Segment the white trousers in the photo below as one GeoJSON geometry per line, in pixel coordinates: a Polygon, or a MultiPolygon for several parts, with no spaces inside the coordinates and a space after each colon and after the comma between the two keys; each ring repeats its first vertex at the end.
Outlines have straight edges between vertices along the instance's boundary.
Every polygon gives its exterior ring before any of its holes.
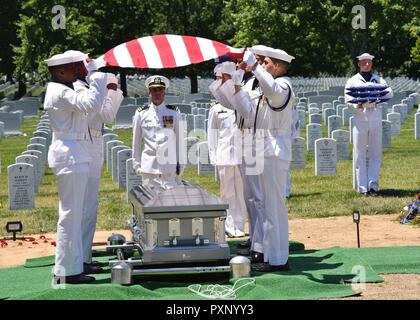
{"type": "Polygon", "coordinates": [[[82,234],[83,250],[83,255],[84,263],[92,263],[92,246],[96,228],[98,205],[98,198],[101,173],[102,173],[103,157],[103,142],[102,138],[96,139],[95,137],[94,142],[89,151],[92,161],[90,162],[86,195],[84,199],[83,208],[82,234]]]}
{"type": "Polygon", "coordinates": [[[371,188],[378,192],[379,188],[379,176],[382,160],[382,125],[381,121],[363,121],[357,120],[354,122],[353,135],[353,147],[356,176],[356,180],[358,192],[368,192],[371,188]],[[366,158],[370,158],[367,164],[366,158]]]}
{"type": "Polygon", "coordinates": [[[86,188],[88,179],[89,164],[85,163],[52,168],[56,176],[59,200],[59,217],[57,225],[57,234],[55,264],[55,275],[60,276],[69,276],[79,274],[83,272],[83,257],[82,234],[83,203],[86,192],[86,188]]]}
{"type": "Polygon", "coordinates": [[[280,160],[275,158],[265,158],[263,173],[259,176],[262,189],[264,209],[264,260],[271,265],[282,265],[286,263],[288,259],[289,251],[288,222],[288,211],[286,205],[285,191],[287,175],[289,168],[289,162],[280,160]]]}
{"type": "Polygon", "coordinates": [[[242,178],[240,172],[239,166],[225,166],[217,166],[220,180],[220,196],[222,200],[229,205],[228,213],[225,224],[225,230],[234,236],[244,236],[244,229],[246,217],[246,208],[244,198],[242,178]]]}
{"type": "Polygon", "coordinates": [[[286,197],[290,197],[291,191],[291,170],[288,170],[286,181],[285,195],[286,197]]]}
{"type": "Polygon", "coordinates": [[[247,166],[244,160],[240,166],[241,175],[243,182],[243,190],[245,202],[248,214],[249,232],[249,236],[251,240],[251,247],[250,249],[256,252],[263,253],[263,246],[264,230],[263,226],[264,220],[264,210],[262,194],[262,190],[259,177],[258,175],[246,175],[246,168],[247,166]]]}

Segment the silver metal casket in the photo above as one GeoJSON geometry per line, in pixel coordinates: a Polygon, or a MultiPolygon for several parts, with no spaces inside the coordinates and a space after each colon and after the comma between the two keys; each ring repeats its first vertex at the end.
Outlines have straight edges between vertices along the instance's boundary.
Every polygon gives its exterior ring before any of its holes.
{"type": "Polygon", "coordinates": [[[230,272],[229,260],[230,256],[229,246],[225,240],[225,231],[224,226],[228,205],[224,203],[216,196],[192,183],[182,180],[178,186],[168,190],[158,187],[139,185],[132,189],[129,194],[129,199],[132,206],[132,218],[129,225],[133,235],[132,241],[117,245],[110,245],[106,248],[117,253],[118,259],[110,262],[111,270],[115,267],[118,273],[122,261],[130,265],[131,276],[157,274],[178,274],[210,272],[230,272]],[[139,256],[132,256],[137,251],[139,256]]]}

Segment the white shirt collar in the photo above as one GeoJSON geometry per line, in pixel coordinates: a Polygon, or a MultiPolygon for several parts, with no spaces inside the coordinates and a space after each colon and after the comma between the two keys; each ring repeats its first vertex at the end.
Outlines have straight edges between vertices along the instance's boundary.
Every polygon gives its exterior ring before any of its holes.
{"type": "Polygon", "coordinates": [[[153,107],[154,107],[157,112],[158,110],[158,112],[162,110],[165,104],[163,101],[160,105],[155,105],[153,102],[151,103],[153,107]]]}

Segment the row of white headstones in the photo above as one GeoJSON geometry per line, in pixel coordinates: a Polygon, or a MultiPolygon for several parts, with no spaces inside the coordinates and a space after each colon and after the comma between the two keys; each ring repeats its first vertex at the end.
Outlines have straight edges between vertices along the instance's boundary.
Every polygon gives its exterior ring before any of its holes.
{"type": "MultiPolygon", "coordinates": [[[[20,155],[16,157],[16,163],[8,166],[9,209],[13,210],[35,208],[35,196],[44,175],[47,158],[48,148],[51,142],[52,134],[47,114],[43,115],[27,146],[27,150],[20,155]]],[[[337,175],[337,160],[349,160],[349,146],[352,142],[353,117],[349,117],[349,130],[342,130],[342,117],[335,115],[328,115],[327,108],[323,107],[324,122],[328,123],[328,137],[322,137],[322,123],[314,122],[313,114],[320,115],[313,112],[309,114],[309,123],[306,127],[306,146],[307,152],[314,152],[315,158],[315,176],[337,175]]],[[[117,134],[109,128],[105,128],[103,138],[104,161],[106,166],[106,170],[111,173],[112,179],[117,183],[118,187],[126,190],[128,199],[128,193],[133,187],[141,182],[141,177],[137,176],[133,169],[132,149],[119,140],[117,134]]],[[[184,139],[184,143],[187,149],[187,167],[196,167],[199,176],[212,175],[218,180],[217,169],[209,162],[209,153],[207,141],[201,141],[205,135],[205,131],[200,132],[194,132],[184,139]],[[201,134],[201,139],[196,136],[201,134]]],[[[420,94],[408,100],[409,103],[394,105],[391,113],[386,113],[386,120],[382,120],[383,132],[383,148],[391,147],[391,137],[400,134],[400,124],[408,117],[415,105],[420,105],[420,94]]],[[[301,136],[292,139],[292,156],[291,169],[298,169],[305,168],[306,163],[305,144],[305,139],[301,136]]],[[[420,112],[415,114],[415,139],[420,141],[420,112]]],[[[388,111],[388,107],[383,105],[383,110],[388,111]]],[[[300,113],[305,110],[298,106],[300,113]]],[[[340,111],[344,114],[344,107],[340,111]]]]}

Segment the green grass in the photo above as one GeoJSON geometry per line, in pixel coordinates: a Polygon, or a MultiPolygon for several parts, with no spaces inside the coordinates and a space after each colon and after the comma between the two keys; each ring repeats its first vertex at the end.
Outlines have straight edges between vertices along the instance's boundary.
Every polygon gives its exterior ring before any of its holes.
{"type": "MultiPolygon", "coordinates": [[[[378,197],[361,198],[352,188],[352,160],[338,161],[337,176],[331,177],[314,177],[314,161],[313,154],[307,154],[306,169],[292,170],[292,196],[288,203],[290,219],[298,218],[324,217],[350,215],[353,210],[358,210],[363,214],[387,214],[398,213],[406,202],[412,201],[420,190],[420,175],[417,170],[420,166],[420,141],[414,140],[414,112],[402,125],[401,135],[392,139],[392,147],[384,150],[383,163],[380,178],[380,187],[382,195],[378,197]]],[[[35,200],[36,209],[16,211],[8,211],[7,166],[14,163],[15,157],[25,150],[28,143],[39,119],[26,119],[23,124],[21,130],[26,136],[8,138],[0,140],[1,171],[0,176],[0,228],[3,229],[7,221],[16,220],[22,221],[25,234],[38,232],[41,228],[50,232],[55,232],[57,219],[58,201],[54,176],[48,167],[35,200]]],[[[130,215],[130,206],[126,203],[126,191],[118,189],[110,174],[104,169],[100,187],[99,202],[98,229],[107,230],[125,228],[126,222],[130,215]]],[[[183,177],[218,195],[219,187],[212,176],[198,177],[195,168],[187,168],[183,177]]],[[[119,137],[126,145],[131,146],[132,130],[116,130],[119,137]]],[[[307,137],[304,128],[301,132],[301,137],[307,137]]]]}

